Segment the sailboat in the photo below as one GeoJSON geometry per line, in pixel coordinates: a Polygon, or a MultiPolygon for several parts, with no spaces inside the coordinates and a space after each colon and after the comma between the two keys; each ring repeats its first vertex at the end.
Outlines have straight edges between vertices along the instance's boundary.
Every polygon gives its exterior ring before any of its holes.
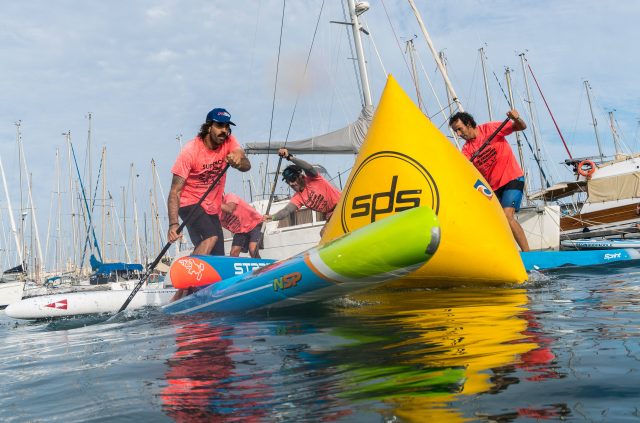
{"type": "Polygon", "coordinates": [[[616,153],[612,159],[605,159],[598,134],[597,121],[593,112],[588,81],[584,81],[599,154],[587,157],[577,158],[569,157],[564,163],[572,169],[575,180],[561,182],[531,195],[531,199],[536,200],[563,202],[570,198],[570,206],[563,207],[563,213],[559,216],[560,238],[562,247],[568,249],[599,249],[616,247],[639,247],[625,238],[638,237],[640,218],[640,171],[640,154],[623,154],[615,127],[613,112],[609,112],[610,124],[616,153]]]}

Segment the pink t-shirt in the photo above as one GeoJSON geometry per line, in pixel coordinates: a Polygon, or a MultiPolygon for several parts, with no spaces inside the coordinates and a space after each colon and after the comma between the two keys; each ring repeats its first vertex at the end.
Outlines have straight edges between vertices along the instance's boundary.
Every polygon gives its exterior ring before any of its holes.
{"type": "Polygon", "coordinates": [[[341,192],[320,175],[315,176],[305,175],[304,179],[306,183],[305,187],[302,192],[296,192],[290,201],[299,208],[303,205],[313,210],[329,214],[333,211],[339,200],[341,192]]]}
{"type": "MultiPolygon", "coordinates": [[[[513,122],[509,121],[503,128],[481,152],[474,160],[473,163],[490,185],[494,191],[515,179],[523,176],[523,172],[520,166],[517,162],[512,150],[505,137],[513,132],[513,122]]],[[[462,153],[468,158],[472,156],[501,124],[503,122],[490,122],[476,126],[478,133],[476,138],[466,141],[462,149],[462,153]]]]}
{"type": "Polygon", "coordinates": [[[222,203],[235,203],[236,207],[232,214],[221,211],[220,218],[222,226],[233,233],[247,233],[254,229],[258,224],[262,222],[262,215],[249,204],[233,193],[227,193],[223,195],[222,203]]]}
{"type": "MultiPolygon", "coordinates": [[[[230,135],[224,143],[215,150],[208,149],[202,139],[197,137],[188,142],[182,149],[171,170],[172,173],[185,179],[186,181],[181,193],[180,202],[180,207],[196,204],[212,183],[223,170],[226,164],[225,158],[230,152],[241,148],[234,136],[230,135]]],[[[209,214],[219,214],[226,178],[224,174],[219,181],[203,202],[202,207],[209,214]]]]}

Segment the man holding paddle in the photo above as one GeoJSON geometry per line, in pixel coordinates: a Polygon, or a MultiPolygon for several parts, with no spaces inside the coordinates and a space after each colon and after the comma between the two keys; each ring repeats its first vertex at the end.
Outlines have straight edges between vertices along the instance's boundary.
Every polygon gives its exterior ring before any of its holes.
{"type": "Polygon", "coordinates": [[[527,127],[516,109],[511,109],[507,114],[507,119],[503,122],[489,122],[478,126],[470,114],[463,112],[455,113],[449,120],[449,124],[456,134],[466,141],[461,152],[470,160],[488,182],[498,198],[506,216],[515,240],[522,251],[529,251],[529,246],[525,233],[515,217],[515,213],[519,211],[524,189],[524,174],[514,155],[510,146],[505,137],[515,131],[522,131],[527,127]]]}
{"type": "Polygon", "coordinates": [[[262,217],[264,222],[281,220],[289,215],[303,206],[315,211],[320,212],[325,214],[326,222],[320,232],[321,237],[324,232],[326,225],[332,214],[339,200],[341,192],[328,181],[309,163],[290,154],[287,148],[279,148],[278,155],[281,157],[293,163],[283,170],[282,174],[282,178],[295,192],[291,200],[284,208],[272,215],[267,214],[262,217]]]}
{"type": "MultiPolygon", "coordinates": [[[[201,125],[199,134],[182,149],[171,170],[173,177],[168,200],[168,213],[169,221],[168,240],[171,244],[181,237],[180,230],[185,225],[194,246],[193,255],[224,255],[222,228],[219,218],[226,177],[225,172],[229,166],[243,172],[248,171],[252,166],[235,137],[231,135],[231,125],[235,126],[228,111],[223,108],[215,108],[207,114],[205,123],[201,125]],[[183,226],[178,222],[178,215],[184,221],[183,226]]],[[[185,293],[179,290],[173,300],[181,298],[185,293]]]]}

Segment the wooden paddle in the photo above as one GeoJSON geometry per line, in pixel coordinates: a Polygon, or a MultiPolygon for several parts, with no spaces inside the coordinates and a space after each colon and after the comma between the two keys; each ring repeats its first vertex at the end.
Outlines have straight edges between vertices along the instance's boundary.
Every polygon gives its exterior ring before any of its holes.
{"type": "Polygon", "coordinates": [[[469,159],[472,163],[473,162],[484,148],[488,145],[510,120],[510,118],[506,118],[500,125],[490,136],[473,154],[469,159]]]}
{"type": "MultiPolygon", "coordinates": [[[[155,268],[166,253],[172,244],[171,242],[167,242],[166,244],[159,254],[148,268],[146,273],[141,277],[129,296],[115,315],[108,319],[108,322],[112,320],[128,306],[142,286],[147,280],[151,273],[155,268]]],[[[185,226],[190,222],[199,206],[218,183],[230,166],[228,162],[222,172],[216,177],[207,190],[192,209],[177,229],[177,233],[180,234],[185,226]]]]}

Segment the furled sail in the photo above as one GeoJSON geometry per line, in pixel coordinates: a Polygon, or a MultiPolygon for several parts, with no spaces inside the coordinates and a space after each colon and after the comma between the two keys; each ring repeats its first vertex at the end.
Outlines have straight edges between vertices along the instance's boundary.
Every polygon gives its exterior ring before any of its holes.
{"type": "Polygon", "coordinates": [[[279,148],[286,145],[287,149],[294,154],[312,154],[316,153],[331,154],[357,154],[366,136],[374,111],[372,106],[363,108],[360,115],[357,120],[345,127],[329,133],[311,137],[306,139],[288,142],[282,141],[247,143],[245,146],[245,151],[250,154],[269,154],[276,153],[279,148]]]}

